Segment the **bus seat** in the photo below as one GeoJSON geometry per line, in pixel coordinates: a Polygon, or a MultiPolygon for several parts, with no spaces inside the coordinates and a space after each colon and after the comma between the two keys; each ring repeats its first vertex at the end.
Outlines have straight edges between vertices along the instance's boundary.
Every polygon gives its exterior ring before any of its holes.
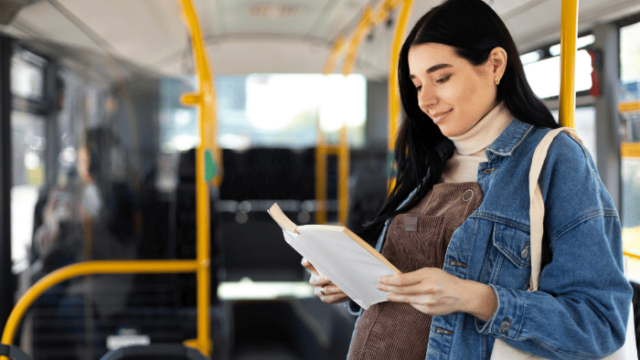
{"type": "Polygon", "coordinates": [[[0,344],[0,355],[6,356],[7,357],[12,360],[33,360],[29,356],[20,349],[14,346],[10,345],[0,344]]]}

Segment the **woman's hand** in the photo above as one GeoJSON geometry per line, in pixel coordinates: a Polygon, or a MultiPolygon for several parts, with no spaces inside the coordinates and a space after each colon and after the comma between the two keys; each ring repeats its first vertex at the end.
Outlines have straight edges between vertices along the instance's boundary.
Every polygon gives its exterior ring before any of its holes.
{"type": "Polygon", "coordinates": [[[309,282],[314,288],[314,294],[320,298],[324,303],[335,304],[345,302],[350,298],[328,279],[322,275],[319,275],[316,269],[310,262],[303,258],[302,261],[302,266],[311,272],[311,277],[309,282]]]}
{"type": "Polygon", "coordinates": [[[380,277],[378,289],[391,293],[386,297],[389,301],[407,303],[423,313],[436,316],[445,315],[455,312],[464,312],[469,313],[485,321],[491,317],[497,308],[497,299],[492,288],[484,284],[473,281],[460,279],[438,268],[424,268],[409,273],[380,277]]]}

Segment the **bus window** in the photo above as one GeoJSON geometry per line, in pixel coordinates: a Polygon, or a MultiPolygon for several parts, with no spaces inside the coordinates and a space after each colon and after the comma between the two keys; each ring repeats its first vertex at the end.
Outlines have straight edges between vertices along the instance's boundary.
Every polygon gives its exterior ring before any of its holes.
{"type": "MultiPolygon", "coordinates": [[[[595,127],[596,117],[596,111],[594,106],[576,107],[575,116],[575,122],[574,126],[588,151],[596,164],[597,164],[596,139],[596,131],[595,127]]],[[[558,110],[551,110],[552,114],[558,122],[558,110]]]]}
{"type": "Polygon", "coordinates": [[[11,67],[11,90],[13,95],[30,100],[39,101],[43,100],[44,90],[44,66],[47,62],[40,57],[28,51],[19,51],[12,56],[11,67]]]}
{"type": "MultiPolygon", "coordinates": [[[[549,47],[549,53],[551,57],[541,59],[542,50],[539,50],[525,54],[521,56],[524,66],[524,70],[528,81],[532,89],[537,96],[542,99],[550,98],[559,96],[560,90],[560,55],[559,57],[560,44],[549,47]]],[[[575,75],[575,91],[578,92],[591,89],[593,85],[591,75],[593,71],[592,64],[592,60],[587,50],[578,50],[576,54],[575,75]]],[[[587,35],[577,39],[577,48],[579,49],[592,44],[595,39],[593,35],[587,35]]]]}
{"type": "MultiPolygon", "coordinates": [[[[623,230],[623,242],[626,248],[635,252],[640,252],[640,201],[640,158],[623,157],[621,163],[622,199],[621,214],[623,230]]],[[[623,103],[640,101],[640,95],[637,90],[640,80],[640,22],[626,26],[620,27],[620,82],[626,86],[620,86],[619,102],[623,103]]],[[[636,143],[640,142],[640,111],[623,111],[621,115],[621,121],[624,131],[622,141],[636,143]]],[[[634,281],[640,281],[640,265],[630,261],[630,274],[635,276],[634,281]]]]}
{"type": "Polygon", "coordinates": [[[23,112],[13,111],[11,116],[12,154],[11,222],[12,242],[12,261],[19,267],[26,264],[32,237],[34,222],[34,211],[38,197],[38,191],[45,182],[45,152],[47,147],[46,140],[46,126],[45,119],[39,116],[23,112]]]}
{"type": "MultiPolygon", "coordinates": [[[[221,75],[216,77],[218,140],[222,148],[242,150],[251,147],[272,147],[307,148],[316,146],[318,123],[331,141],[337,142],[340,127],[345,123],[349,129],[350,147],[355,148],[364,147],[366,108],[366,78],[356,74],[345,77],[341,75],[301,74],[252,74],[244,76],[221,75]]],[[[196,114],[195,110],[179,105],[179,90],[188,91],[193,85],[191,79],[179,78],[164,78],[161,87],[161,148],[164,153],[187,150],[196,146],[198,140],[196,114]]]]}
{"type": "Polygon", "coordinates": [[[625,26],[620,29],[620,80],[625,83],[631,81],[640,79],[640,22],[631,25],[625,26]]]}

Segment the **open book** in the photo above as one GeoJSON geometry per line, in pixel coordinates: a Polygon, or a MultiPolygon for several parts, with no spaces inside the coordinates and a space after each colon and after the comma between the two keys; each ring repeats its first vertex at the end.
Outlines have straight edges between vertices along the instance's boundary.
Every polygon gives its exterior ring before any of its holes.
{"type": "Polygon", "coordinates": [[[296,226],[281,210],[275,203],[268,212],[283,230],[284,237],[288,244],[309,261],[319,273],[327,277],[355,302],[365,309],[374,304],[386,301],[387,293],[375,288],[381,276],[398,274],[400,271],[372,247],[346,227],[325,225],[314,225],[296,226]]]}

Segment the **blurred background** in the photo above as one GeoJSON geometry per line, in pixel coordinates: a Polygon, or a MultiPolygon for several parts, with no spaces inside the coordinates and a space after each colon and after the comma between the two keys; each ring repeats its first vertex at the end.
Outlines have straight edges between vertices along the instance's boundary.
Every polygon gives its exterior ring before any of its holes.
{"type": "MultiPolygon", "coordinates": [[[[181,17],[181,5],[174,0],[0,0],[0,233],[0,329],[19,296],[42,277],[66,265],[91,260],[152,259],[195,259],[195,149],[200,143],[197,109],[181,105],[180,96],[198,87],[190,34],[181,17]]],[[[281,231],[265,211],[276,201],[296,224],[316,224],[320,201],[316,193],[316,154],[319,141],[337,147],[342,127],[346,128],[349,160],[347,226],[356,231],[379,210],[386,193],[390,49],[402,5],[364,33],[351,74],[342,76],[343,58],[329,75],[322,74],[336,41],[355,32],[366,12],[384,4],[379,0],[194,0],[215,81],[217,143],[222,151],[222,183],[210,187],[212,282],[211,322],[215,359],[344,359],[355,320],[341,305],[326,305],[314,297],[299,255],[283,241],[281,231]]],[[[99,275],[74,279],[53,287],[37,300],[22,323],[16,343],[35,359],[99,359],[109,350],[130,344],[179,343],[196,336],[196,274],[174,275],[99,275]]],[[[580,2],[576,78],[577,106],[575,124],[620,212],[626,251],[640,251],[640,3],[628,0],[584,0],[580,2]]],[[[560,71],[560,0],[486,0],[504,20],[518,45],[528,80],[557,118],[560,71]]],[[[330,151],[325,162],[327,223],[339,223],[339,155],[330,151]]],[[[441,1],[415,1],[407,27],[412,27],[420,16],[441,1]]],[[[640,261],[630,260],[630,279],[640,283],[640,261]]]]}

